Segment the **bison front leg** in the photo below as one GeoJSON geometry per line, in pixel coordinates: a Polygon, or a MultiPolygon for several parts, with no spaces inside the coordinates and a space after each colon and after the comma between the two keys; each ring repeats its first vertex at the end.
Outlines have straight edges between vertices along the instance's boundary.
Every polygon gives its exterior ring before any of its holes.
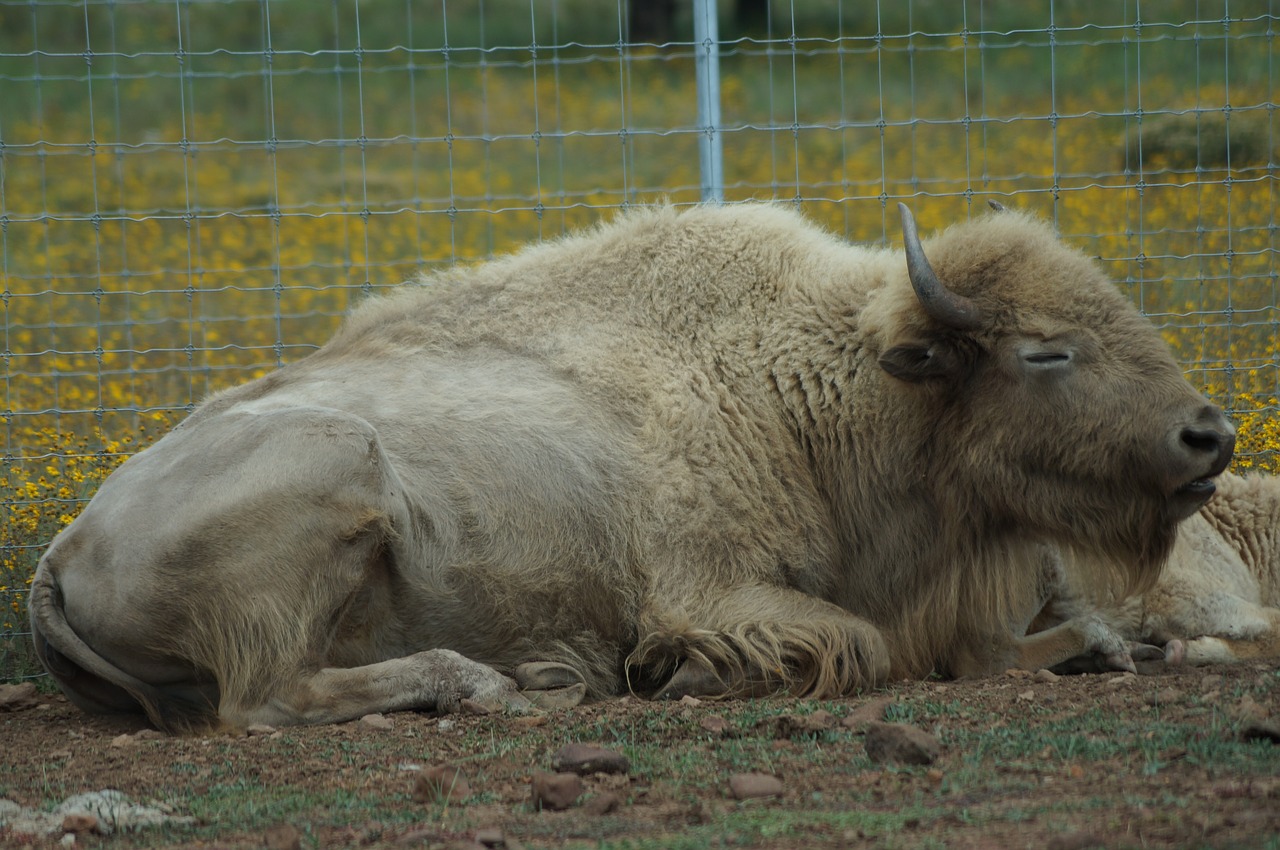
{"type": "Polygon", "coordinates": [[[469,703],[484,709],[528,711],[532,703],[518,691],[516,682],[493,669],[448,649],[433,649],[398,658],[353,668],[324,668],[285,687],[265,705],[247,709],[223,706],[220,713],[232,725],[242,726],[257,723],[272,725],[298,725],[342,722],[358,718],[366,714],[411,709],[452,712],[469,703]]]}
{"type": "Polygon", "coordinates": [[[748,697],[780,692],[817,697],[835,697],[879,684],[889,675],[889,656],[883,636],[875,626],[834,605],[787,588],[757,585],[702,594],[697,604],[672,605],[670,609],[651,611],[642,626],[642,638],[626,664],[632,686],[651,691],[653,698],[676,699],[687,695],[706,697],[748,697]]]}
{"type": "Polygon", "coordinates": [[[1167,659],[1167,652],[1178,652],[1180,647],[1173,644],[1166,650],[1129,642],[1102,619],[1094,615],[1084,615],[1069,619],[1050,628],[1020,637],[1010,637],[1011,644],[1002,651],[997,651],[993,662],[986,665],[987,669],[973,672],[992,673],[1013,667],[1030,670],[1058,667],[1068,664],[1077,665],[1076,671],[1102,672],[1108,670],[1137,672],[1135,661],[1150,661],[1156,658],[1167,659]]]}

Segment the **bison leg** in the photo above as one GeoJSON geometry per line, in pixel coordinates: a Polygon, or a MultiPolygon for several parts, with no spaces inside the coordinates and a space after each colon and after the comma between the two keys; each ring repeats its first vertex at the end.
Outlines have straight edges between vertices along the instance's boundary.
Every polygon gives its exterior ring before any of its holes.
{"type": "Polygon", "coordinates": [[[582,674],[570,665],[557,662],[527,662],[516,667],[512,674],[522,694],[536,707],[549,710],[571,708],[582,702],[586,694],[586,682],[582,674]]]}
{"type": "Polygon", "coordinates": [[[232,726],[259,723],[274,725],[296,725],[333,723],[356,719],[366,714],[409,709],[455,711],[467,702],[492,710],[528,711],[531,707],[530,701],[518,692],[516,682],[491,668],[450,650],[434,649],[399,658],[354,668],[325,668],[284,688],[266,704],[245,710],[223,705],[219,712],[232,726]]]}
{"type": "Polygon", "coordinates": [[[875,626],[834,605],[791,589],[758,585],[699,594],[697,607],[687,602],[649,616],[640,641],[626,663],[633,682],[652,682],[655,698],[678,698],[683,696],[740,697],[779,692],[818,697],[840,696],[883,682],[889,671],[889,657],[884,638],[875,626]]]}
{"type": "MultiPolygon", "coordinates": [[[[1097,616],[1080,616],[1065,621],[1049,629],[1013,639],[1013,659],[1001,659],[996,666],[1005,666],[1006,660],[1012,660],[1012,666],[1030,670],[1055,667],[1083,656],[1094,656],[1094,669],[1137,672],[1131,649],[1139,646],[1128,642],[1097,616]]],[[[1139,655],[1144,657],[1149,653],[1139,648],[1139,655]]]]}
{"type": "Polygon", "coordinates": [[[1194,665],[1235,661],[1259,658],[1280,658],[1280,609],[1265,607],[1233,597],[1234,606],[1224,607],[1220,616],[1221,627],[1211,634],[1199,636],[1186,642],[1187,663],[1194,665]]]}

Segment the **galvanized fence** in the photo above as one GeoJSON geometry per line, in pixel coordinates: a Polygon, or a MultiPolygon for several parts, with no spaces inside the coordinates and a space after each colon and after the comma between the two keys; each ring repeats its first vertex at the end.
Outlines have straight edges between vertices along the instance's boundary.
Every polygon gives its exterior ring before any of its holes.
{"type": "Polygon", "coordinates": [[[432,268],[487,258],[528,241],[549,238],[637,203],[762,199],[788,201],[851,240],[893,241],[893,202],[909,198],[926,231],[980,212],[990,198],[1051,218],[1064,238],[1097,257],[1168,337],[1191,377],[1231,409],[1243,431],[1240,465],[1275,469],[1280,365],[1277,279],[1274,0],[1109,0],[1015,3],[998,0],[685,0],[329,0],[0,0],[0,235],[4,347],[0,678],[33,675],[23,608],[27,583],[40,552],[114,466],[178,420],[207,394],[294,361],[324,341],[352,302],[432,268]]]}

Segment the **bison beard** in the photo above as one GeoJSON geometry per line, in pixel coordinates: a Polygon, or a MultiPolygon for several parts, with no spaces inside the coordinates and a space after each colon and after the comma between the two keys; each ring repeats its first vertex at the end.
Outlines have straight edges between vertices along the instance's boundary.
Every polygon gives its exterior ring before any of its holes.
{"type": "Polygon", "coordinates": [[[845,244],[780,206],[744,205],[637,211],[601,228],[469,269],[454,269],[359,308],[326,347],[287,368],[209,399],[170,434],[120,467],[40,561],[30,607],[37,651],[67,695],[88,711],[144,710],[161,728],[339,721],[377,710],[556,705],[633,690],[661,698],[789,693],[837,697],[900,676],[979,674],[1017,664],[1035,668],[1092,651],[1131,667],[1122,639],[1088,612],[1025,636],[1048,593],[1055,552],[1083,553],[1081,569],[1135,589],[1151,584],[1181,520],[1197,511],[1230,458],[1235,438],[1227,420],[1184,381],[1155,331],[1082,254],[1063,246],[1043,223],[1007,210],[952,227],[924,248],[903,206],[905,253],[845,244]]]}

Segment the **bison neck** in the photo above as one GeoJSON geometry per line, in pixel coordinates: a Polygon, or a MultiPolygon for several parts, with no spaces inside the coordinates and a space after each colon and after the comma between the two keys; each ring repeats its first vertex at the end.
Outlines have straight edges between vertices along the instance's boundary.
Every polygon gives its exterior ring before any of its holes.
{"type": "Polygon", "coordinates": [[[1041,544],[992,527],[987,534],[944,516],[924,493],[899,493],[895,499],[846,501],[837,510],[842,557],[833,602],[879,625],[889,642],[894,661],[892,676],[955,675],[959,660],[1005,635],[1022,633],[1040,606],[1042,593],[1041,544]]]}
{"type": "Polygon", "coordinates": [[[813,394],[808,394],[810,428],[800,428],[817,485],[828,507],[835,544],[829,600],[877,625],[890,643],[896,677],[955,673],[957,661],[979,644],[986,645],[994,638],[1024,629],[1038,611],[1041,593],[1040,539],[984,509],[982,495],[962,486],[943,451],[925,410],[908,417],[885,412],[903,409],[902,401],[879,397],[887,391],[875,365],[863,364],[842,396],[864,401],[854,410],[815,409],[813,394]]]}

